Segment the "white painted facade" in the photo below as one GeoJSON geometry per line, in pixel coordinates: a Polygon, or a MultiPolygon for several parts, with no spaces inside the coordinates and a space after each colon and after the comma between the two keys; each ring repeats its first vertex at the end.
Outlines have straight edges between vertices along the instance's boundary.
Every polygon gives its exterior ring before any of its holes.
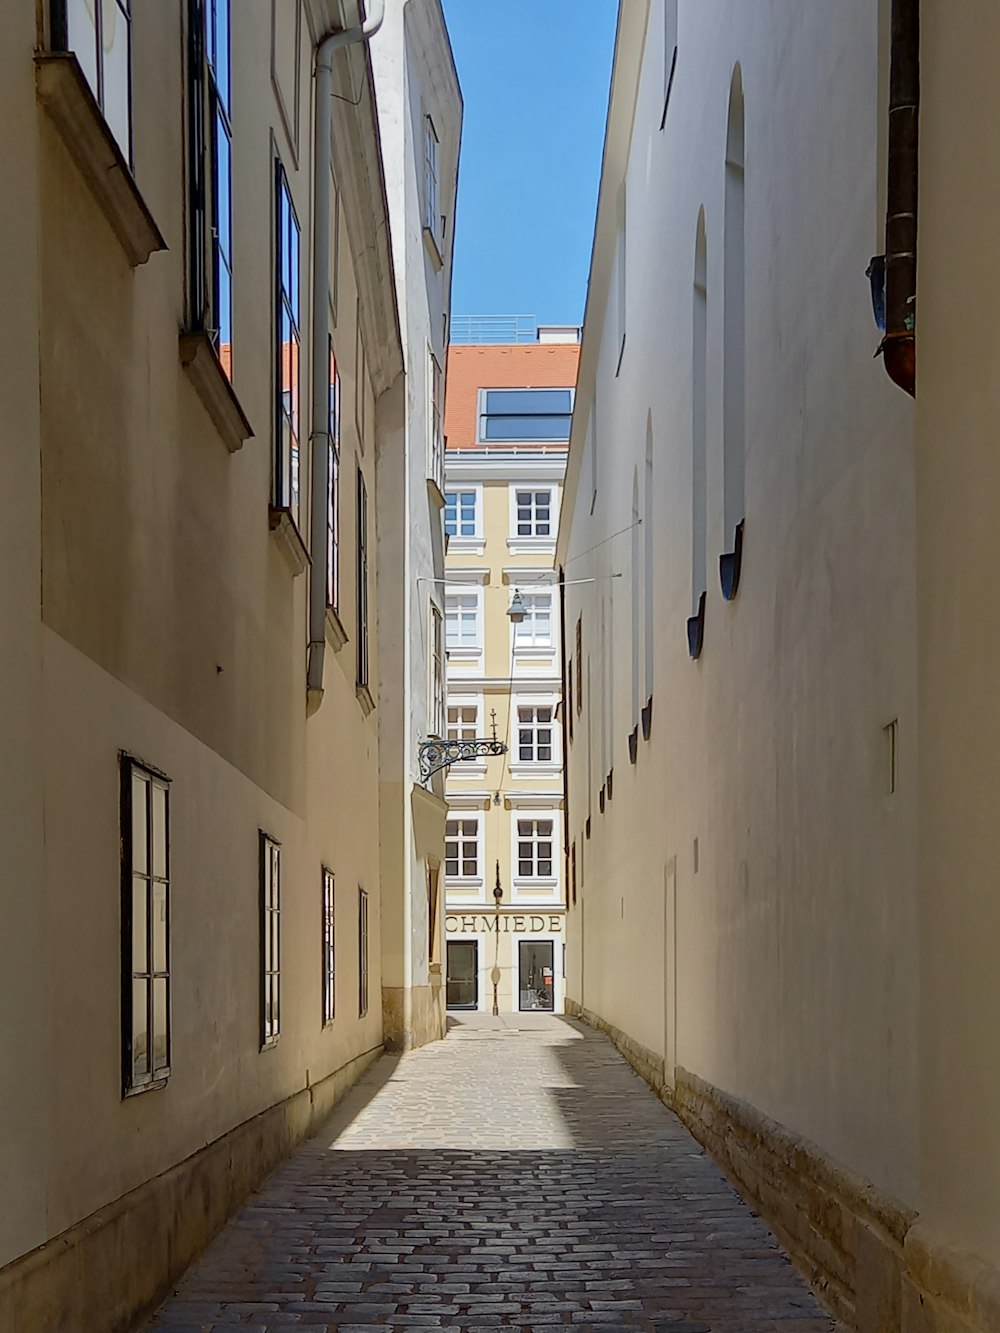
{"type": "Polygon", "coordinates": [[[917,1085],[916,730],[913,407],[871,360],[878,343],[865,270],[883,246],[888,7],[852,0],[826,5],[747,4],[742,0],[629,1],[622,6],[557,566],[565,573],[567,651],[576,675],[567,779],[571,847],[579,884],[570,908],[568,999],[611,1025],[660,1063],[666,1088],[687,1073],[748,1105],[907,1206],[918,1203],[917,1085]],[[734,600],[724,600],[720,564],[744,519],[742,573],[734,600]],[[889,725],[897,747],[890,772],[889,725]]]}
{"type": "Polygon", "coordinates": [[[380,625],[382,653],[380,763],[382,882],[384,901],[398,905],[383,936],[383,999],[388,1043],[402,1050],[445,1034],[442,976],[443,903],[440,885],[445,810],[441,775],[425,788],[420,779],[419,744],[433,734],[444,702],[442,689],[436,690],[433,658],[436,623],[443,637],[444,576],[443,487],[443,408],[462,101],[440,0],[387,0],[383,27],[371,49],[405,367],[401,404],[402,432],[385,443],[378,461],[381,513],[379,548],[384,618],[380,625]]]}

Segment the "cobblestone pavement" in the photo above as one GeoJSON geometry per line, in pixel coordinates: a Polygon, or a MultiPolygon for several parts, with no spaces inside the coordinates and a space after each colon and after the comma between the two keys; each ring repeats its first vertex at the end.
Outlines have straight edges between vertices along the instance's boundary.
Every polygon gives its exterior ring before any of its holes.
{"type": "Polygon", "coordinates": [[[744,1205],[688,1133],[632,1072],[608,1041],[580,1025],[552,1016],[521,1015],[499,1020],[469,1016],[446,1039],[397,1060],[382,1059],[348,1095],[321,1133],[281,1166],[208,1249],[148,1328],[162,1333],[201,1333],[232,1328],[277,1333],[294,1326],[362,1333],[390,1327],[470,1330],[509,1327],[544,1330],[565,1325],[665,1333],[830,1333],[838,1327],[827,1317],[762,1222],[744,1205]]]}

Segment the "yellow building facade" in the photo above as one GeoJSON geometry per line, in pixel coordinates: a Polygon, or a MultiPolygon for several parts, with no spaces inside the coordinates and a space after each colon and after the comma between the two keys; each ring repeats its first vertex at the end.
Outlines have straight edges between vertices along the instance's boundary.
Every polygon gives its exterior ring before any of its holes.
{"type": "Polygon", "coordinates": [[[447,736],[451,741],[497,740],[505,753],[462,759],[448,769],[444,868],[447,1002],[449,1009],[485,1012],[562,1011],[565,973],[565,857],[561,696],[562,624],[553,560],[578,352],[575,331],[542,331],[532,344],[450,346],[445,495],[446,565],[447,736]]]}

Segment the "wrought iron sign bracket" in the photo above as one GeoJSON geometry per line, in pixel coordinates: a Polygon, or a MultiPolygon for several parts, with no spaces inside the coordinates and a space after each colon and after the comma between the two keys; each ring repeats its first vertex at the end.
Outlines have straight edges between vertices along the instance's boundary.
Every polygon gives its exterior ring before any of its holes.
{"type": "Polygon", "coordinates": [[[507,751],[507,744],[494,738],[480,738],[456,740],[433,738],[419,742],[420,781],[425,784],[433,774],[459,761],[484,757],[504,755],[507,751]]]}

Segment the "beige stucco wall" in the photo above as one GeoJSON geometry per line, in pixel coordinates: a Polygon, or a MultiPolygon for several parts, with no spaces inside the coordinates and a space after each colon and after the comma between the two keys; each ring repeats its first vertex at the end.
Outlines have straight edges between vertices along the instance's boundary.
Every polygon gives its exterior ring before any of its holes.
{"type": "Polygon", "coordinates": [[[961,15],[937,0],[922,5],[917,457],[919,646],[921,754],[920,795],[922,1042],[921,1108],[923,1205],[928,1226],[943,1240],[970,1249],[1000,1267],[1000,1064],[995,1053],[1000,1010],[995,947],[1000,930],[1000,901],[996,892],[998,763],[1000,724],[994,701],[995,666],[1000,635],[990,574],[1000,479],[995,426],[1000,403],[994,368],[996,264],[992,221],[1000,197],[997,175],[985,150],[1000,111],[991,57],[1000,36],[1000,14],[984,0],[962,7],[961,15]]]}
{"type": "Polygon", "coordinates": [[[879,127],[884,87],[878,11],[862,3],[785,9],[719,2],[681,8],[677,70],[663,130],[662,5],[624,9],[558,560],[575,579],[589,574],[603,582],[567,590],[568,646],[582,615],[584,697],[568,768],[570,835],[577,843],[582,893],[569,921],[569,996],[644,1047],[764,1113],[894,1196],[912,1203],[918,1194],[917,1039],[915,540],[912,407],[871,360],[878,342],[864,273],[879,245],[879,127]],[[746,98],[746,528],[742,582],[735,602],[722,601],[717,556],[732,545],[722,528],[723,192],[730,79],[739,61],[746,98]],[[689,659],[685,622],[691,611],[692,489],[692,315],[696,226],[703,205],[707,232],[707,614],[702,658],[689,659]],[[644,679],[645,528],[633,526],[633,475],[644,514],[646,426],[653,438],[653,711],[651,736],[628,762],[633,654],[644,679]],[[615,223],[619,181],[627,179],[627,339],[620,367],[615,223]],[[898,784],[890,796],[885,725],[898,720],[898,784]],[[613,773],[613,797],[600,814],[604,747],[613,773]],[[632,568],[639,612],[633,631],[632,568]]]}
{"type": "Polygon", "coordinates": [[[450,540],[446,563],[449,593],[479,591],[482,655],[449,649],[448,697],[450,704],[476,704],[479,709],[479,736],[491,737],[494,711],[497,739],[508,744],[508,754],[450,767],[445,795],[451,817],[479,820],[480,883],[446,882],[446,938],[478,940],[479,1009],[492,1008],[491,970],[496,962],[501,971],[497,1000],[503,1013],[518,1010],[518,939],[552,939],[556,1006],[561,1010],[565,895],[561,724],[554,711],[561,697],[559,597],[552,563],[564,456],[497,458],[465,449],[449,452],[446,461],[446,489],[476,489],[480,529],[475,539],[450,540]],[[552,819],[554,870],[552,885],[531,887],[516,883],[516,830],[518,817],[552,819]],[[516,589],[528,594],[536,586],[552,591],[551,647],[514,652],[512,623],[506,613],[516,589]],[[534,485],[552,488],[554,541],[531,551],[517,541],[512,524],[512,487],[534,485]],[[519,702],[552,706],[553,765],[537,766],[517,762],[517,709],[519,702]],[[497,862],[503,896],[500,934],[492,929],[497,862]]]}
{"type": "MultiPolygon", "coordinates": [[[[0,888],[4,916],[0,1069],[5,1203],[0,1220],[1,1267],[257,1116],[338,1073],[320,1096],[329,1100],[382,1044],[378,812],[378,715],[355,693],[355,466],[364,469],[370,508],[370,682],[379,687],[375,391],[382,395],[401,364],[390,272],[386,235],[373,247],[366,217],[383,209],[371,100],[336,121],[341,206],[335,343],[342,383],[341,617],[350,641],[327,652],[322,706],[306,716],[307,574],[296,576],[269,522],[272,413],[272,154],[284,160],[301,226],[303,537],[307,537],[311,40],[331,16],[318,2],[279,7],[272,48],[272,6],[258,0],[234,23],[234,388],[256,435],[230,454],[178,360],[178,336],[186,317],[185,118],[181,6],[138,6],[134,19],[134,178],[169,247],[133,270],[52,121],[35,102],[33,7],[15,6],[0,61],[5,122],[16,130],[2,152],[18,200],[3,206],[9,331],[0,379],[8,435],[0,462],[10,514],[2,535],[6,591],[0,607],[0,698],[5,740],[0,766],[8,871],[0,888]],[[166,1087],[121,1100],[119,752],[137,755],[170,777],[172,1071],[166,1087]],[[276,1047],[259,1050],[259,829],[282,842],[282,1032],[276,1047]],[[321,866],[337,875],[337,1017],[324,1030],[321,1003],[321,866]],[[358,886],[369,892],[369,996],[367,1014],[359,1014],[358,886]],[[359,308],[367,363],[363,434],[355,410],[359,308]]],[[[277,1115],[285,1148],[310,1120],[297,1105],[277,1115]]],[[[169,1222],[152,1265],[170,1251],[169,1222]]]]}

